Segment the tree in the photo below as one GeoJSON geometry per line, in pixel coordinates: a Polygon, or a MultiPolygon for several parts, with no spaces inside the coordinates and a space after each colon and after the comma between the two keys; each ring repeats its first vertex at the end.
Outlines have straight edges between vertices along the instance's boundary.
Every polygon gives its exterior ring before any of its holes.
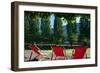
{"type": "Polygon", "coordinates": [[[73,14],[66,14],[66,17],[65,17],[67,21],[68,25],[67,23],[67,30],[66,28],[68,36],[67,38],[71,46],[72,46],[72,44],[76,41],[77,37],[77,36],[76,32],[77,34],[76,30],[76,26],[75,19],[77,15],[73,14]]]}
{"type": "Polygon", "coordinates": [[[44,16],[42,13],[41,26],[41,36],[42,36],[44,40],[49,42],[50,37],[51,33],[50,24],[50,19],[49,21],[50,14],[46,13],[45,14],[44,16]]]}
{"type": "Polygon", "coordinates": [[[76,17],[80,14],[68,13],[64,14],[66,13],[59,13],[58,16],[60,17],[64,17],[65,20],[67,20],[66,30],[67,36],[68,37],[66,37],[72,47],[72,45],[73,43],[77,41],[77,36],[76,23],[75,24],[76,17]]]}
{"type": "Polygon", "coordinates": [[[58,18],[56,14],[55,18],[54,29],[54,42],[57,43],[62,43],[63,41],[64,35],[63,28],[62,24],[61,19],[59,16],[58,18]]]}
{"type": "Polygon", "coordinates": [[[80,30],[79,41],[80,43],[84,43],[86,46],[90,46],[90,20],[89,22],[90,18],[90,15],[83,15],[82,14],[81,18],[80,22],[81,20],[80,26],[80,30]]]}
{"type": "Polygon", "coordinates": [[[25,42],[27,43],[31,41],[30,37],[29,36],[30,23],[31,17],[30,19],[30,15],[31,13],[27,11],[25,11],[24,14],[24,30],[25,42]]]}
{"type": "Polygon", "coordinates": [[[38,38],[40,33],[39,32],[39,17],[38,13],[30,12],[26,11],[25,14],[25,38],[26,42],[30,42],[33,43],[39,40],[35,39],[37,37],[38,38]]]}

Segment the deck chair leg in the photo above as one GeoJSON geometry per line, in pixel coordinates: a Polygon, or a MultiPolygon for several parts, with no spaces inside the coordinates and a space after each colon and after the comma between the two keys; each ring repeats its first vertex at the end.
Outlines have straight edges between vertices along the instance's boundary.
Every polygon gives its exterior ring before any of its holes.
{"type": "Polygon", "coordinates": [[[56,59],[57,55],[56,57],[55,55],[55,61],[56,59]]]}
{"type": "Polygon", "coordinates": [[[53,54],[52,52],[51,59],[52,61],[53,58],[53,54]]]}
{"type": "Polygon", "coordinates": [[[87,56],[87,52],[86,55],[86,60],[88,57],[87,56]]]}
{"type": "Polygon", "coordinates": [[[29,62],[30,61],[33,53],[32,51],[31,54],[29,58],[29,62]]]}
{"type": "Polygon", "coordinates": [[[64,59],[66,60],[67,59],[66,54],[66,49],[64,47],[64,55],[65,53],[64,59]]]}
{"type": "Polygon", "coordinates": [[[64,56],[64,60],[66,60],[66,56],[64,56]]]}

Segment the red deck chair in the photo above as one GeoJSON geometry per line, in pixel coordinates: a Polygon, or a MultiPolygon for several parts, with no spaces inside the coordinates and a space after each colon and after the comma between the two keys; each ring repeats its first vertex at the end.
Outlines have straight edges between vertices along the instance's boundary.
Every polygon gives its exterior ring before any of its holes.
{"type": "Polygon", "coordinates": [[[80,46],[78,46],[74,48],[76,50],[73,50],[72,55],[72,59],[80,59],[84,58],[84,56],[86,53],[86,47],[80,46]]]}
{"type": "Polygon", "coordinates": [[[47,57],[47,55],[40,50],[37,46],[38,45],[32,44],[31,43],[28,47],[32,49],[32,50],[29,60],[30,61],[33,53],[34,51],[37,55],[34,57],[34,59],[38,57],[39,56],[43,56],[47,57]]]}
{"type": "Polygon", "coordinates": [[[51,59],[52,60],[55,55],[55,59],[56,61],[57,57],[63,57],[61,58],[66,59],[65,53],[62,46],[54,45],[56,46],[51,46],[52,50],[52,54],[51,59]]]}

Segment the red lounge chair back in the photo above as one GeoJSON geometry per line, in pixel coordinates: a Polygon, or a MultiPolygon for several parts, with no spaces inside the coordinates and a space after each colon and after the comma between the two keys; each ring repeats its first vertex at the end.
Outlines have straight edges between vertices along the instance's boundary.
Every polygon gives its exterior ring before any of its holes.
{"type": "Polygon", "coordinates": [[[75,46],[75,51],[72,58],[75,59],[79,59],[83,58],[85,53],[86,53],[86,48],[81,46],[77,46],[76,48],[75,46]]]}
{"type": "Polygon", "coordinates": [[[40,55],[39,49],[35,46],[37,45],[29,45],[29,48],[31,48],[33,52],[34,52],[40,55]]]}
{"type": "Polygon", "coordinates": [[[52,46],[53,51],[56,56],[64,56],[63,48],[60,46],[52,46]]]}

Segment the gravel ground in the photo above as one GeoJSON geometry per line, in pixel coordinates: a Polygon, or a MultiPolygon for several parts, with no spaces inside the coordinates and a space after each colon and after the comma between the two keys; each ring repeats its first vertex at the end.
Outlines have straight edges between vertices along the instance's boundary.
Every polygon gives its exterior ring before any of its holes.
{"type": "MultiPolygon", "coordinates": [[[[47,57],[43,57],[39,56],[36,58],[41,61],[51,60],[52,52],[52,50],[40,50],[43,52],[47,55],[47,57]]],[[[25,55],[24,60],[25,62],[29,61],[30,57],[32,51],[30,50],[25,50],[24,53],[24,57],[25,55]]],[[[72,55],[72,53],[73,49],[67,49],[65,53],[66,53],[66,59],[71,59],[72,55]]],[[[90,49],[87,49],[86,54],[87,54],[87,58],[90,58],[90,49]]],[[[37,54],[33,52],[32,55],[31,60],[35,58],[34,57],[38,56],[37,55],[37,54]]],[[[60,57],[59,59],[61,59],[60,57]]]]}

